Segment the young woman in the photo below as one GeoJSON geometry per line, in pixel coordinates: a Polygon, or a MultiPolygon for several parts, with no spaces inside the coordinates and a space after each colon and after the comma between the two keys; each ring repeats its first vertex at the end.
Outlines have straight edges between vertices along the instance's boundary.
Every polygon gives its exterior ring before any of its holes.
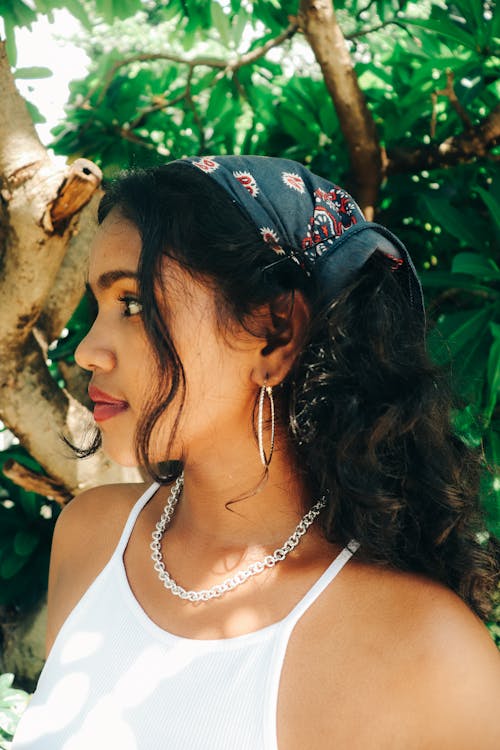
{"type": "Polygon", "coordinates": [[[106,453],[121,464],[146,466],[155,483],[99,487],[81,494],[63,510],[56,527],[51,560],[46,665],[14,742],[14,750],[159,750],[333,750],[499,750],[500,659],[483,623],[499,573],[494,541],[479,540],[482,527],[477,501],[481,456],[456,437],[450,424],[452,401],[444,375],[429,360],[425,346],[425,320],[420,284],[407,249],[386,228],[366,222],[350,195],[295,163],[269,157],[192,158],[122,177],[108,190],[100,205],[99,229],[90,254],[89,285],[99,308],[93,327],[76,351],[77,362],[92,373],[90,389],[98,435],[88,454],[101,442],[106,453]]]}

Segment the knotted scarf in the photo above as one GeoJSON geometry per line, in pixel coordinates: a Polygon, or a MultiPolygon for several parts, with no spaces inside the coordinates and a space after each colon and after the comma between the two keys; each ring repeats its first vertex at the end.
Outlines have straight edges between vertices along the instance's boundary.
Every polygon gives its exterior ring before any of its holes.
{"type": "Polygon", "coordinates": [[[298,264],[306,275],[314,277],[320,302],[328,302],[334,299],[351,280],[356,272],[368,259],[376,249],[393,260],[392,269],[404,274],[410,305],[420,311],[425,330],[425,311],[422,287],[410,255],[401,241],[389,230],[383,226],[366,220],[361,210],[349,193],[340,187],[312,173],[298,162],[274,157],[229,155],[184,158],[175,162],[199,169],[219,184],[254,224],[262,237],[279,257],[275,263],[288,259],[298,264]]]}

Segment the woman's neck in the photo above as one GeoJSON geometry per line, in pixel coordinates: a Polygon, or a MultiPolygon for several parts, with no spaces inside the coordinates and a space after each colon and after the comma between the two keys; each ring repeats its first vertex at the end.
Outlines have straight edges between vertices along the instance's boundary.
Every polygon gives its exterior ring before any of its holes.
{"type": "Polygon", "coordinates": [[[178,534],[191,542],[212,548],[244,550],[243,548],[280,546],[293,530],[310,505],[320,498],[312,498],[306,479],[296,468],[297,464],[292,450],[282,447],[287,444],[283,439],[276,444],[282,446],[281,450],[276,449],[273,455],[267,480],[263,481],[260,489],[252,495],[265,474],[255,444],[252,451],[244,450],[233,442],[223,456],[216,446],[212,446],[211,456],[204,455],[203,461],[187,460],[184,465],[184,486],[171,525],[171,532],[178,534]]]}

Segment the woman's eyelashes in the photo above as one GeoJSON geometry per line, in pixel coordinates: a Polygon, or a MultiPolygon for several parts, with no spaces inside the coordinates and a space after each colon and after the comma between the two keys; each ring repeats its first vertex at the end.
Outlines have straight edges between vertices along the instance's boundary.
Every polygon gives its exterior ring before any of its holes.
{"type": "MultiPolygon", "coordinates": [[[[114,298],[121,308],[121,313],[122,317],[131,317],[141,314],[143,307],[137,296],[131,293],[123,293],[114,298]]],[[[99,311],[99,302],[90,285],[87,282],[86,287],[89,312],[92,322],[97,318],[99,311]]],[[[107,302],[103,302],[107,307],[113,298],[112,298],[107,302]]]]}
{"type": "Polygon", "coordinates": [[[140,301],[135,297],[130,295],[123,295],[118,298],[118,300],[123,306],[123,317],[129,317],[136,316],[142,312],[142,305],[140,301]]]}

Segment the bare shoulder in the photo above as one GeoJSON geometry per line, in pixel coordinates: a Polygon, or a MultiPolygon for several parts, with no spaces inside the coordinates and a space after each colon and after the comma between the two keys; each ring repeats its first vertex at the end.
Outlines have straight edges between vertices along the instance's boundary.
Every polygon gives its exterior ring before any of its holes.
{"type": "Polygon", "coordinates": [[[52,543],[50,562],[48,592],[48,615],[46,647],[48,653],[63,622],[110,558],[118,542],[125,523],[134,504],[147,488],[148,483],[105,485],[83,491],[64,507],[56,522],[52,543]]]}
{"type": "Polygon", "coordinates": [[[500,747],[500,717],[498,713],[498,703],[500,695],[500,655],[485,626],[460,597],[448,589],[436,583],[409,576],[407,580],[402,582],[402,588],[406,593],[407,613],[402,612],[402,605],[395,603],[395,619],[401,621],[409,653],[413,656],[408,674],[413,679],[408,695],[422,711],[422,740],[431,748],[451,748],[458,750],[475,747],[485,750],[493,750],[500,747]],[[424,724],[426,715],[430,721],[424,724]]]}
{"type": "Polygon", "coordinates": [[[307,747],[307,735],[300,736],[301,723],[317,735],[315,747],[324,748],[334,738],[337,745],[363,749],[408,750],[497,750],[500,746],[500,716],[497,708],[500,691],[500,656],[485,626],[459,597],[444,586],[423,577],[366,564],[352,560],[299,622],[284,672],[287,681],[281,692],[284,715],[294,731],[293,735],[282,734],[290,747],[307,747]],[[301,690],[296,692],[296,684],[301,674],[301,690]]]}
{"type": "Polygon", "coordinates": [[[79,535],[87,530],[93,532],[93,526],[100,528],[104,522],[106,531],[113,527],[120,527],[120,522],[127,516],[135,502],[148,487],[148,483],[132,483],[128,484],[112,484],[99,486],[85,490],[77,495],[64,507],[57,520],[54,535],[54,543],[60,541],[67,535],[77,531],[79,535]]]}
{"type": "Polygon", "coordinates": [[[483,750],[494,750],[500,747],[500,718],[498,712],[498,701],[500,694],[500,655],[486,627],[459,596],[443,585],[421,576],[360,564],[353,565],[349,573],[352,579],[351,590],[357,590],[354,605],[370,633],[359,634],[359,642],[365,658],[380,675],[380,685],[386,685],[390,702],[408,717],[409,737],[403,738],[406,747],[462,750],[479,747],[483,750]]]}

